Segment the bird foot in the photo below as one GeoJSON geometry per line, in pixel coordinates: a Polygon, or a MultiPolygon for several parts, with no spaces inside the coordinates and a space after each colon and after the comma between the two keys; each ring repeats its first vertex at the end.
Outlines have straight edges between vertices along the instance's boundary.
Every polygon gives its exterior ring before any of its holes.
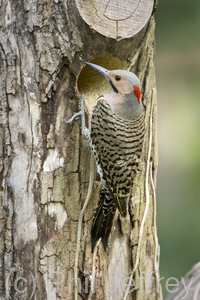
{"type": "Polygon", "coordinates": [[[82,135],[87,139],[91,138],[90,137],[90,132],[88,128],[86,127],[85,122],[85,101],[84,96],[82,93],[81,100],[81,110],[73,115],[69,120],[65,120],[65,123],[69,124],[72,123],[72,122],[80,117],[81,117],[82,129],[82,135]]]}

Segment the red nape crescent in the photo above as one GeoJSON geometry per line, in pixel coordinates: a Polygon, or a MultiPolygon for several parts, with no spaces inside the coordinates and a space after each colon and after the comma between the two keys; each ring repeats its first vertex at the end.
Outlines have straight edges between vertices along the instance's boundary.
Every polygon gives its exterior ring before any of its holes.
{"type": "Polygon", "coordinates": [[[133,85],[133,89],[135,97],[137,98],[139,103],[140,103],[142,94],[142,92],[137,86],[133,85]]]}

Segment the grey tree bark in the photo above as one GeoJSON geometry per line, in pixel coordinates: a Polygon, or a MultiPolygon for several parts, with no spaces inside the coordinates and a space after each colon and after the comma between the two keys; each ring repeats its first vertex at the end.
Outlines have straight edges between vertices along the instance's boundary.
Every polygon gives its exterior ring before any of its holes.
{"type": "Polygon", "coordinates": [[[162,299],[159,281],[159,247],[157,239],[155,194],[157,159],[156,117],[157,112],[154,63],[153,64],[155,45],[154,33],[155,27],[154,14],[156,3],[152,0],[146,2],[138,1],[102,1],[90,0],[86,1],[56,0],[52,1],[38,0],[0,0],[0,84],[1,118],[0,136],[1,140],[0,189],[1,200],[0,223],[1,232],[0,253],[0,299],[116,299],[162,299]],[[84,61],[91,61],[110,69],[129,69],[136,73],[141,80],[144,91],[143,96],[146,118],[146,131],[144,153],[139,173],[133,185],[133,196],[130,202],[130,213],[129,220],[122,220],[116,215],[108,252],[104,252],[100,243],[93,256],[90,244],[90,231],[93,214],[98,202],[100,184],[88,144],[81,136],[81,121],[76,119],[71,125],[64,122],[80,109],[81,91],[85,96],[89,117],[96,98],[102,93],[106,86],[100,77],[84,66],[84,61]],[[84,205],[87,198],[89,203],[84,205]]]}

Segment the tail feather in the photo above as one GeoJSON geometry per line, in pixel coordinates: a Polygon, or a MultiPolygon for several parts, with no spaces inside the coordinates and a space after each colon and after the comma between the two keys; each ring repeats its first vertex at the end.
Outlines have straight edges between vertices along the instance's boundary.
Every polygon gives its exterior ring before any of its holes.
{"type": "Polygon", "coordinates": [[[108,239],[111,231],[113,220],[116,209],[115,203],[112,200],[112,198],[109,192],[107,190],[106,192],[102,189],[100,193],[100,200],[98,204],[98,207],[95,214],[92,226],[91,233],[92,252],[93,252],[96,244],[101,237],[103,245],[105,252],[108,244],[108,239]]]}
{"type": "Polygon", "coordinates": [[[127,213],[128,207],[129,196],[121,196],[115,195],[115,200],[116,206],[118,209],[122,217],[126,217],[127,213]]]}

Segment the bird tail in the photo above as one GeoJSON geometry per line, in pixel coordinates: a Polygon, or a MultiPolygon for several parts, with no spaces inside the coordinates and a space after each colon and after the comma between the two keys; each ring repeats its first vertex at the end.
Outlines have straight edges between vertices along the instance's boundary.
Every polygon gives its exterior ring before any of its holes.
{"type": "Polygon", "coordinates": [[[121,215],[121,216],[125,218],[127,214],[128,207],[129,195],[127,196],[118,196],[116,193],[115,196],[115,202],[116,206],[118,209],[121,215]]]}
{"type": "Polygon", "coordinates": [[[100,198],[97,209],[95,213],[92,226],[91,233],[92,252],[94,252],[94,249],[96,244],[100,238],[101,238],[105,252],[108,244],[108,239],[111,231],[114,215],[115,215],[116,207],[111,195],[110,192],[102,188],[100,194],[100,198]]]}

